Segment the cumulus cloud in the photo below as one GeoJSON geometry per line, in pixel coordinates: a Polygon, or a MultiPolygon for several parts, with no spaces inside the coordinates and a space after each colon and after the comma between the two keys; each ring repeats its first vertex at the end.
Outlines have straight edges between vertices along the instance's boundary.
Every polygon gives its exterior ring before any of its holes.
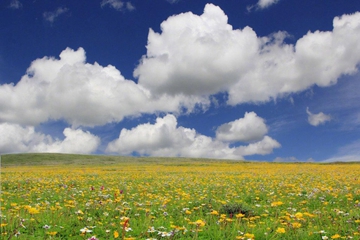
{"type": "Polygon", "coordinates": [[[234,29],[228,22],[228,18],[220,8],[211,4],[206,4],[203,14],[199,16],[190,12],[184,13],[170,17],[161,24],[161,33],[157,33],[150,29],[148,37],[147,52],[142,58],[140,63],[134,71],[134,77],[138,78],[139,83],[154,93],[181,94],[189,96],[206,96],[220,92],[227,92],[229,97],[228,104],[234,105],[249,102],[265,102],[307,89],[314,85],[325,87],[335,84],[340,76],[347,74],[353,74],[358,71],[357,67],[360,62],[360,12],[353,14],[334,18],[332,31],[321,31],[309,32],[294,44],[286,44],[284,40],[289,34],[285,32],[278,32],[266,37],[259,37],[254,30],[249,27],[241,29],[234,29]]]}
{"type": "Polygon", "coordinates": [[[216,132],[216,138],[221,141],[238,142],[238,141],[245,142],[253,141],[262,139],[264,135],[268,132],[267,127],[263,118],[258,117],[255,112],[246,112],[243,118],[238,119],[234,121],[224,124],[219,127],[216,132]]]}
{"type": "Polygon", "coordinates": [[[124,2],[120,0],[103,0],[101,3],[101,7],[108,5],[118,11],[122,11],[126,9],[126,10],[131,11],[135,10],[135,8],[132,4],[131,2],[124,2]]]}
{"type": "Polygon", "coordinates": [[[36,125],[51,119],[56,120],[63,119],[74,126],[92,126],[121,121],[126,116],[132,116],[144,113],[153,113],[158,111],[171,112],[178,112],[184,107],[190,111],[198,104],[208,105],[208,100],[200,97],[170,96],[165,94],[153,96],[148,90],[130,80],[126,80],[114,66],[109,65],[105,67],[101,66],[97,63],[92,64],[86,63],[85,51],[81,47],[76,51],[68,48],[60,53],[60,59],[46,57],[33,61],[27,72],[16,85],[12,84],[0,85],[0,122],[7,122],[28,125],[36,125]]]}
{"type": "Polygon", "coordinates": [[[9,7],[9,8],[16,9],[20,9],[22,7],[22,3],[18,0],[11,0],[9,7]]]}
{"type": "Polygon", "coordinates": [[[34,127],[30,126],[23,127],[17,124],[3,123],[0,126],[0,153],[35,152],[46,152],[69,153],[81,153],[85,154],[95,152],[100,144],[100,139],[89,132],[85,132],[80,129],[65,128],[63,132],[65,137],[64,140],[54,139],[50,136],[35,131],[34,127]]]}
{"type": "Polygon", "coordinates": [[[274,148],[280,147],[279,143],[266,135],[260,142],[252,143],[246,146],[234,147],[230,147],[228,143],[197,133],[195,129],[191,129],[177,126],[177,120],[174,116],[169,114],[162,118],[157,118],[154,124],[148,123],[140,125],[131,129],[122,129],[120,133],[119,138],[109,143],[106,152],[113,152],[128,155],[134,153],[142,155],[159,156],[195,157],[231,159],[243,159],[243,156],[258,154],[266,154],[271,153],[274,148]]]}
{"type": "Polygon", "coordinates": [[[68,12],[68,8],[64,8],[60,7],[55,10],[56,11],[50,12],[44,12],[43,15],[44,19],[49,22],[52,23],[61,15],[67,12],[68,12]]]}
{"type": "Polygon", "coordinates": [[[323,112],[317,113],[319,114],[314,114],[310,112],[308,106],[306,110],[306,111],[308,115],[308,122],[313,126],[317,126],[325,123],[326,122],[331,120],[331,116],[329,115],[324,114],[323,112]]]}

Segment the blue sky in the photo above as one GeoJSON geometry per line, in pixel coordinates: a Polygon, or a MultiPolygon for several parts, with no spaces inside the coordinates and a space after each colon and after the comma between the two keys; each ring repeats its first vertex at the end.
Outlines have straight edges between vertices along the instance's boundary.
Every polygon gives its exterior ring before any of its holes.
{"type": "Polygon", "coordinates": [[[37,152],[50,152],[147,156],[167,156],[254,160],[263,161],[360,161],[360,2],[356,0],[343,1],[247,0],[212,1],[164,0],[142,1],[99,0],[95,1],[4,0],[0,5],[0,153],[37,152]]]}

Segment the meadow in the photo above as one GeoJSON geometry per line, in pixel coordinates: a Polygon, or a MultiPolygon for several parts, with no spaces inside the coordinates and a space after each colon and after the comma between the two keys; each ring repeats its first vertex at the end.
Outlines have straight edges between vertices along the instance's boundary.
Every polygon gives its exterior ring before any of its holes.
{"type": "Polygon", "coordinates": [[[244,162],[201,159],[145,158],[51,154],[2,155],[1,168],[1,239],[182,239],[293,239],[360,239],[360,164],[274,163],[244,162]]]}

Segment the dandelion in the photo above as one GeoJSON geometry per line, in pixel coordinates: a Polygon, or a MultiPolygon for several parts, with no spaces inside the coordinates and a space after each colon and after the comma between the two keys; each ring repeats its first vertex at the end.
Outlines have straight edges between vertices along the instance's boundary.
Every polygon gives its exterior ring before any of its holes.
{"type": "Polygon", "coordinates": [[[58,233],[55,231],[53,232],[48,232],[45,234],[51,235],[49,236],[54,236],[58,233]]]}
{"type": "Polygon", "coordinates": [[[341,235],[337,234],[336,234],[332,236],[331,235],[331,239],[336,239],[341,238],[341,235]]]}
{"type": "Polygon", "coordinates": [[[200,226],[201,227],[205,226],[205,221],[201,220],[197,220],[194,224],[197,226],[200,226]]]}
{"type": "Polygon", "coordinates": [[[113,236],[115,237],[113,238],[118,238],[119,236],[119,235],[118,231],[114,231],[113,236]]]}
{"type": "Polygon", "coordinates": [[[218,211],[212,210],[210,214],[213,215],[219,215],[218,211]]]}
{"type": "Polygon", "coordinates": [[[281,233],[282,234],[286,232],[285,229],[286,228],[283,228],[279,227],[276,231],[277,233],[281,233]]]}
{"type": "Polygon", "coordinates": [[[301,223],[295,222],[290,225],[294,228],[299,228],[303,225],[301,223]]]}
{"type": "Polygon", "coordinates": [[[254,234],[246,233],[245,232],[244,237],[247,239],[254,239],[255,237],[255,235],[254,234]]]}

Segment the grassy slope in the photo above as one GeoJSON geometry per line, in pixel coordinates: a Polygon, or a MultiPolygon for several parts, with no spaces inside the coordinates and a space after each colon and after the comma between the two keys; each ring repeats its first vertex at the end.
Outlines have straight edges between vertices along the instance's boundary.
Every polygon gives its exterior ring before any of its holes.
{"type": "Polygon", "coordinates": [[[200,164],[202,163],[219,162],[224,162],[232,163],[240,161],[223,160],[203,159],[181,158],[166,158],[144,157],[117,156],[101,155],[89,155],[69,154],[47,153],[28,153],[24,154],[7,154],[1,156],[1,167],[12,166],[20,166],[43,165],[108,165],[115,164],[138,163],[138,164],[145,163],[143,164],[150,163],[164,164],[177,165],[185,165],[196,162],[200,164]]]}

